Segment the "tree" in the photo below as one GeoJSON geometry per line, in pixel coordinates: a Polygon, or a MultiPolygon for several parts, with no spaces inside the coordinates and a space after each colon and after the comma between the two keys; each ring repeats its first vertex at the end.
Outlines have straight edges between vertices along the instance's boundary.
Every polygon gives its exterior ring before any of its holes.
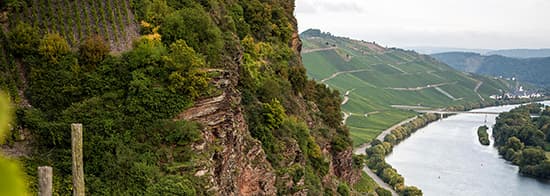
{"type": "Polygon", "coordinates": [[[539,146],[543,147],[544,143],[545,136],[543,132],[539,130],[535,127],[529,124],[529,125],[522,127],[518,135],[520,140],[524,142],[526,146],[539,146]]]}
{"type": "Polygon", "coordinates": [[[423,194],[421,190],[414,186],[407,186],[403,191],[403,195],[406,196],[422,196],[423,194]]]}
{"type": "Polygon", "coordinates": [[[197,195],[195,188],[192,185],[194,184],[190,180],[182,176],[176,175],[170,175],[161,177],[160,181],[147,188],[147,195],[158,196],[192,196],[197,195]]]}
{"type": "Polygon", "coordinates": [[[199,68],[205,67],[205,62],[200,56],[196,54],[194,50],[187,45],[185,41],[181,40],[177,40],[176,42],[170,45],[170,51],[168,55],[163,57],[166,66],[170,72],[169,77],[168,75],[169,84],[168,88],[173,92],[177,92],[185,94],[193,99],[198,97],[208,86],[208,81],[205,73],[199,70],[199,68]]]}
{"type": "Polygon", "coordinates": [[[94,70],[97,65],[102,61],[103,61],[110,51],[110,47],[101,36],[97,35],[86,38],[79,48],[79,62],[87,67],[88,71],[94,70]]]}
{"type": "Polygon", "coordinates": [[[46,34],[42,40],[41,39],[40,44],[38,48],[39,53],[48,60],[52,63],[57,64],[59,59],[63,56],[64,56],[70,52],[70,47],[66,40],[58,34],[46,34]]]}
{"type": "Polygon", "coordinates": [[[341,196],[348,196],[352,193],[350,193],[350,189],[348,185],[346,183],[342,183],[338,186],[337,191],[340,195],[341,196]]]}
{"type": "Polygon", "coordinates": [[[165,17],[164,21],[159,30],[164,44],[169,45],[178,40],[184,40],[192,48],[196,51],[206,56],[209,63],[215,64],[219,60],[223,44],[221,36],[221,31],[212,22],[209,15],[200,7],[190,7],[188,8],[184,8],[165,17]]]}
{"type": "Polygon", "coordinates": [[[525,146],[521,140],[516,137],[512,137],[508,138],[506,145],[507,148],[511,148],[515,151],[518,151],[523,150],[524,146],[525,146]]]}
{"type": "Polygon", "coordinates": [[[9,44],[9,48],[12,53],[18,57],[21,57],[25,55],[30,55],[35,54],[40,43],[40,36],[37,29],[26,23],[20,22],[8,33],[9,44]]]}
{"type": "Polygon", "coordinates": [[[544,151],[542,149],[529,147],[522,151],[522,156],[520,165],[536,165],[547,159],[547,158],[544,151]]]}
{"type": "Polygon", "coordinates": [[[375,190],[375,192],[376,192],[378,196],[390,196],[392,195],[390,191],[385,189],[381,187],[377,187],[375,190]]]}

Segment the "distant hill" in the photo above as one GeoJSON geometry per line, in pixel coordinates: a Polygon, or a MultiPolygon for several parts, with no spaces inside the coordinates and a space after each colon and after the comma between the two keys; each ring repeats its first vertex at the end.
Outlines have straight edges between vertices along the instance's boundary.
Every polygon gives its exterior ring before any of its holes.
{"type": "Polygon", "coordinates": [[[455,52],[464,53],[476,53],[489,56],[492,55],[497,55],[514,58],[539,58],[550,57],[550,48],[546,49],[510,49],[502,50],[480,49],[463,48],[443,47],[429,47],[421,46],[419,47],[405,47],[405,49],[412,50],[419,53],[424,54],[433,55],[431,54],[448,53],[457,53],[455,52]]]}
{"type": "Polygon", "coordinates": [[[340,91],[344,101],[341,107],[347,118],[345,122],[350,129],[355,144],[360,144],[372,138],[386,128],[416,114],[405,109],[429,107],[427,108],[436,108],[469,103],[477,103],[490,100],[489,95],[498,94],[509,89],[513,85],[505,80],[498,80],[473,74],[469,74],[457,71],[429,56],[419,54],[415,52],[396,48],[386,48],[374,43],[333,36],[329,33],[324,33],[319,30],[308,30],[301,34],[303,45],[302,55],[304,64],[310,77],[340,91]]]}
{"type": "Polygon", "coordinates": [[[511,78],[514,77],[521,81],[527,82],[537,86],[541,86],[546,87],[550,86],[550,61],[550,57],[544,58],[530,58],[524,59],[507,57],[498,55],[494,55],[486,56],[475,53],[453,52],[449,53],[443,53],[431,55],[435,58],[453,67],[458,70],[463,71],[480,74],[489,75],[497,77],[511,78]]]}
{"type": "Polygon", "coordinates": [[[500,50],[490,51],[485,54],[488,55],[499,55],[508,57],[519,58],[537,58],[550,57],[550,49],[511,49],[509,50],[500,50]]]}
{"type": "Polygon", "coordinates": [[[418,47],[405,47],[405,49],[412,50],[419,53],[424,54],[429,54],[427,55],[433,54],[451,52],[470,52],[483,54],[493,51],[489,49],[478,49],[464,48],[444,47],[434,47],[424,46],[420,46],[418,47]]]}

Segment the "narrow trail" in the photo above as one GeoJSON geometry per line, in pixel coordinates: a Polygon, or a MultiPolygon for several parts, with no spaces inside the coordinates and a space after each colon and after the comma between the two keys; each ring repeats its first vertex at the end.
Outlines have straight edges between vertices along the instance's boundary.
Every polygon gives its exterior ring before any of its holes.
{"type": "Polygon", "coordinates": [[[393,88],[389,87],[385,89],[387,89],[403,91],[418,91],[430,88],[434,88],[446,85],[452,84],[454,83],[441,83],[437,84],[431,84],[424,86],[419,87],[401,88],[393,88]]]}
{"type": "Polygon", "coordinates": [[[478,82],[475,88],[474,87],[474,91],[482,101],[486,101],[485,100],[478,91],[481,86],[483,83],[483,81],[478,81],[478,82]]]}
{"type": "MultiPolygon", "coordinates": [[[[398,194],[391,186],[386,183],[379,177],[369,168],[366,165],[363,169],[379,186],[384,188],[388,190],[392,193],[392,196],[398,196],[398,194]]],[[[384,137],[389,134],[390,134],[392,130],[396,129],[396,128],[412,121],[419,117],[417,116],[410,118],[400,122],[385,130],[376,137],[377,140],[383,141],[384,137]]],[[[365,155],[366,153],[366,149],[371,147],[370,143],[365,143],[359,147],[354,149],[354,154],[359,155],[365,155]]]]}
{"type": "Polygon", "coordinates": [[[322,83],[323,83],[334,78],[339,75],[349,73],[354,73],[359,72],[370,71],[370,69],[358,69],[358,70],[342,71],[334,73],[330,76],[319,81],[322,83]]]}
{"type": "Polygon", "coordinates": [[[349,95],[351,91],[352,91],[354,90],[350,90],[346,91],[346,93],[344,94],[344,98],[341,104],[341,105],[345,105],[349,100],[349,95]]]}
{"type": "Polygon", "coordinates": [[[460,100],[463,98],[458,98],[458,99],[453,96],[449,93],[442,89],[438,87],[434,87],[435,89],[446,96],[454,101],[460,100]]]}
{"type": "Polygon", "coordinates": [[[409,73],[399,68],[394,65],[390,64],[385,64],[388,66],[402,73],[403,74],[407,74],[409,73]]]}
{"type": "Polygon", "coordinates": [[[311,49],[306,49],[302,50],[302,54],[305,54],[315,52],[321,51],[334,50],[338,48],[336,47],[331,47],[327,48],[323,48],[311,49]]]}
{"type": "Polygon", "coordinates": [[[342,122],[342,124],[344,124],[345,125],[347,120],[351,115],[351,113],[342,112],[344,115],[342,122]]]}

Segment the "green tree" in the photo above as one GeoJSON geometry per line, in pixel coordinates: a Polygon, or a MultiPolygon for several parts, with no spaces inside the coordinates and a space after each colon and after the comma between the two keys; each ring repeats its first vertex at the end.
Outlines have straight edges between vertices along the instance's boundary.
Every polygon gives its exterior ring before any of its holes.
{"type": "Polygon", "coordinates": [[[205,62],[199,55],[182,40],[177,40],[176,42],[170,45],[170,51],[168,55],[163,58],[164,62],[170,73],[168,77],[169,81],[169,85],[168,88],[173,92],[179,92],[188,95],[192,99],[196,98],[208,88],[208,80],[204,72],[200,71],[199,68],[205,67],[205,62]]]}
{"type": "Polygon", "coordinates": [[[522,156],[520,165],[536,165],[547,159],[547,158],[544,151],[541,149],[529,147],[522,151],[522,156]]]}
{"type": "Polygon", "coordinates": [[[523,150],[523,149],[525,146],[521,140],[516,137],[511,137],[507,140],[506,147],[511,148],[516,151],[518,151],[523,150]]]}
{"type": "Polygon", "coordinates": [[[41,39],[40,44],[38,48],[39,53],[48,60],[52,63],[56,64],[60,58],[66,55],[70,52],[70,47],[66,40],[58,34],[46,34],[42,40],[41,39]]]}
{"type": "Polygon", "coordinates": [[[338,192],[340,196],[349,196],[351,193],[349,186],[346,183],[342,183],[338,186],[337,191],[338,192]]]}
{"type": "Polygon", "coordinates": [[[147,195],[156,196],[191,196],[198,195],[194,187],[192,182],[188,179],[182,176],[176,175],[170,175],[161,177],[160,181],[147,188],[147,195]]]}
{"type": "Polygon", "coordinates": [[[8,46],[11,52],[18,57],[21,57],[25,55],[31,55],[35,54],[40,43],[40,35],[38,29],[34,28],[30,25],[26,23],[20,22],[8,33],[9,44],[8,46]]]}
{"type": "Polygon", "coordinates": [[[407,186],[403,191],[403,195],[406,196],[422,196],[423,194],[421,190],[414,186],[407,186]]]}
{"type": "Polygon", "coordinates": [[[110,47],[102,37],[98,35],[89,37],[83,41],[79,48],[79,62],[85,66],[87,71],[95,70],[96,66],[102,61],[106,58],[110,51],[110,47]]]}
{"type": "Polygon", "coordinates": [[[188,7],[177,11],[165,17],[165,18],[159,30],[162,37],[162,41],[168,46],[178,40],[185,40],[186,43],[196,51],[206,56],[208,62],[214,65],[218,63],[223,45],[221,35],[221,31],[213,23],[209,15],[200,7],[188,7]]]}

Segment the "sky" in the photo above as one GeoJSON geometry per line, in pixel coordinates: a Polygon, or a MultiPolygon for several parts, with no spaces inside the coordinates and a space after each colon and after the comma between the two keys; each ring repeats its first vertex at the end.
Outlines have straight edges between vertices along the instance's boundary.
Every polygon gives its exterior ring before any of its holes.
{"type": "Polygon", "coordinates": [[[296,7],[295,14],[298,20],[299,32],[312,28],[320,29],[325,32],[330,32],[335,35],[368,41],[375,41],[383,46],[407,48],[412,47],[443,47],[466,48],[500,49],[523,48],[550,48],[550,0],[296,0],[296,7]]]}

